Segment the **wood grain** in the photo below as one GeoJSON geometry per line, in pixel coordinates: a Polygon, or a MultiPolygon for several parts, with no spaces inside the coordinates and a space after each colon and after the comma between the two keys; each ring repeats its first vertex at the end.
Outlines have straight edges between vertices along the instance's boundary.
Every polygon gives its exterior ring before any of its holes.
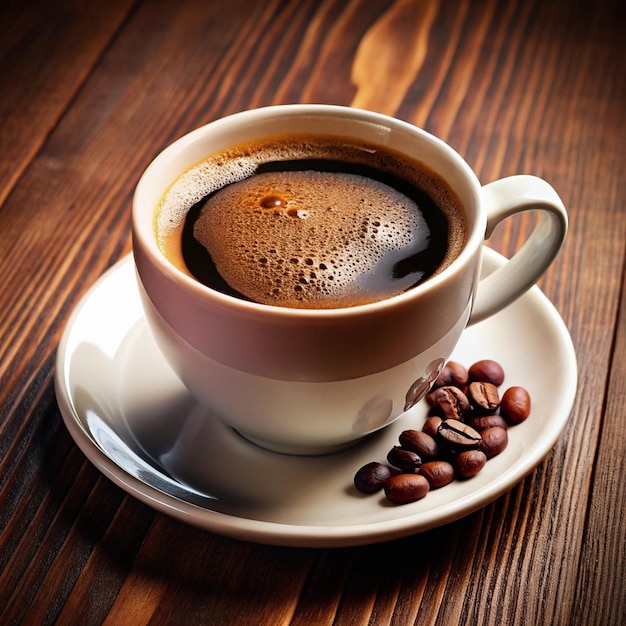
{"type": "MultiPolygon", "coordinates": [[[[116,0],[85,3],[75,0],[7,2],[0,7],[0,372],[0,622],[8,624],[412,624],[619,624],[626,621],[626,521],[624,497],[626,366],[626,108],[626,9],[618,2],[491,0],[287,0],[208,2],[197,0],[116,0]],[[105,269],[130,251],[130,203],[135,183],[148,162],[175,137],[223,115],[255,106],[292,102],[326,102],[379,110],[420,125],[452,144],[485,182],[519,172],[543,176],[559,190],[571,216],[568,242],[540,285],[566,321],[578,354],[579,390],[565,432],[543,463],[516,487],[485,508],[457,522],[401,540],[359,548],[291,549],[244,543],[198,530],[148,508],[115,486],[86,460],[64,427],[53,391],[54,359],[61,332],[79,298],[105,269]]],[[[491,240],[493,248],[510,255],[533,227],[532,215],[504,223],[491,240]]]]}
{"type": "Polygon", "coordinates": [[[0,162],[0,203],[6,198],[19,177],[53,130],[94,68],[99,58],[125,19],[131,7],[130,0],[117,0],[110,2],[83,3],[79,0],[65,2],[61,8],[43,0],[24,3],[4,3],[0,16],[2,28],[0,82],[3,86],[3,96],[0,100],[1,138],[4,154],[0,162]],[[27,120],[38,120],[35,129],[27,120]]]}

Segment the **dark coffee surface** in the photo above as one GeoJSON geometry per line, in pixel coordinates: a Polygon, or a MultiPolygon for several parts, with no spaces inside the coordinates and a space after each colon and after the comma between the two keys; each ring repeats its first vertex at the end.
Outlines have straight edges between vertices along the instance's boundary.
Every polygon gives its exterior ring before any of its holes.
{"type": "Polygon", "coordinates": [[[170,259],[201,282],[226,294],[261,303],[294,308],[343,308],[380,300],[403,292],[430,277],[456,257],[466,239],[462,211],[455,196],[440,179],[422,165],[392,152],[345,139],[289,136],[254,143],[208,159],[188,172],[186,185],[179,181],[164,198],[156,224],[161,247],[170,259]],[[211,176],[215,189],[200,181],[211,176]]]}

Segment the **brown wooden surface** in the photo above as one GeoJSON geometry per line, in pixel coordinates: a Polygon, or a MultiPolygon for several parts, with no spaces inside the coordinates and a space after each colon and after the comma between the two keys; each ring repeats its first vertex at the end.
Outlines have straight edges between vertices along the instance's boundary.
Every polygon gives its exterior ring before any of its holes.
{"type": "MultiPolygon", "coordinates": [[[[626,618],[626,244],[626,4],[616,1],[274,0],[52,0],[7,1],[0,4],[0,618],[2,624],[351,624],[621,624],[626,618]],[[111,483],[83,456],[62,423],[53,388],[55,353],[62,330],[77,300],[103,271],[129,251],[130,198],[141,171],[160,149],[185,132],[228,113],[260,105],[291,102],[326,102],[370,108],[416,123],[445,139],[462,154],[484,182],[515,173],[535,173],[558,188],[572,219],[568,242],[541,285],[569,326],[579,360],[579,387],[571,417],[559,442],[535,472],[492,504],[466,518],[424,534],[373,546],[333,549],[278,548],[231,540],[193,528],[148,508],[111,483]]],[[[531,226],[519,219],[497,231],[491,246],[509,255],[531,226]]]]}

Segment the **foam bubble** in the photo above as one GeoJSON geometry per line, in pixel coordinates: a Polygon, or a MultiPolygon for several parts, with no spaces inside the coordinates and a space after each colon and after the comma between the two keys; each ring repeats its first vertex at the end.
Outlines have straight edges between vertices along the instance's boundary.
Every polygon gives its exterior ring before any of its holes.
{"type": "MultiPolygon", "coordinates": [[[[237,291],[258,302],[297,306],[297,302],[311,302],[322,299],[341,302],[358,300],[361,291],[363,300],[371,300],[373,282],[366,277],[384,276],[387,282],[392,279],[395,263],[427,247],[430,233],[426,221],[413,201],[385,184],[354,174],[307,171],[263,173],[223,188],[206,202],[194,226],[194,235],[211,256],[220,275],[237,291]]],[[[415,282],[415,275],[408,280],[415,282]]]]}
{"type": "Polygon", "coordinates": [[[157,214],[157,233],[165,237],[179,226],[186,216],[189,208],[208,195],[223,187],[253,175],[258,164],[255,160],[245,156],[240,156],[231,160],[206,160],[182,174],[175,182],[162,199],[157,214]]]}

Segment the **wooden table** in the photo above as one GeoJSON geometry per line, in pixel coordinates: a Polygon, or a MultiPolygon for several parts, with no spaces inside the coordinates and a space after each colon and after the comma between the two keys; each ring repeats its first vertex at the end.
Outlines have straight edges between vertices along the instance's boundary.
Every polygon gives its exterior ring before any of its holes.
{"type": "MultiPolygon", "coordinates": [[[[626,617],[626,358],[626,17],[625,4],[617,1],[377,0],[230,0],[226,2],[184,0],[30,0],[3,3],[0,12],[0,465],[0,622],[34,624],[409,624],[620,624],[626,617]],[[426,128],[456,147],[485,183],[513,173],[532,173],[548,179],[560,193],[572,219],[567,244],[540,286],[569,327],[578,358],[578,390],[571,416],[558,443],[534,472],[493,503],[462,519],[427,532],[376,545],[336,548],[274,547],[225,538],[185,524],[144,505],[104,477],[80,451],[63,423],[54,393],[55,355],[61,334],[76,303],[102,273],[130,251],[130,206],[133,189],[143,169],[163,147],[189,130],[229,113],[264,104],[318,102],[358,106],[391,114],[426,128]]],[[[519,219],[497,231],[490,245],[509,256],[531,226],[519,219]]]]}

